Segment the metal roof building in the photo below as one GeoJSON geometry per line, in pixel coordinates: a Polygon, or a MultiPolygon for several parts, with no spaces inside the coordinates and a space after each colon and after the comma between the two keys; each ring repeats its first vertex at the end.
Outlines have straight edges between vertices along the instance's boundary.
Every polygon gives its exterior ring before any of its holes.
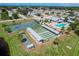
{"type": "Polygon", "coordinates": [[[53,29],[52,29],[49,27],[45,25],[42,25],[44,28],[58,35],[59,33],[59,32],[53,29]]]}
{"type": "Polygon", "coordinates": [[[43,40],[43,39],[40,35],[39,37],[39,33],[38,35],[32,28],[27,28],[27,30],[37,41],[42,42],[43,40]]]}

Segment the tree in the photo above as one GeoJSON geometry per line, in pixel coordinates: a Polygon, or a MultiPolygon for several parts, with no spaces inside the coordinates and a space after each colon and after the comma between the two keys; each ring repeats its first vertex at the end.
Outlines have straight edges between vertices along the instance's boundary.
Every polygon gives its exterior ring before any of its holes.
{"type": "Polygon", "coordinates": [[[71,27],[68,27],[67,30],[69,32],[72,30],[71,27]]]}
{"type": "Polygon", "coordinates": [[[51,12],[51,14],[54,14],[54,12],[51,12]]]}
{"type": "Polygon", "coordinates": [[[72,11],[68,12],[71,14],[68,16],[74,16],[74,12],[72,11]]]}
{"type": "Polygon", "coordinates": [[[73,29],[70,27],[68,27],[65,33],[68,34],[70,34],[70,31],[73,29]]]}
{"type": "Polygon", "coordinates": [[[61,29],[62,31],[62,35],[64,32],[64,27],[62,27],[61,29]]]}
{"type": "Polygon", "coordinates": [[[64,22],[67,22],[68,18],[66,17],[65,16],[64,22]]]}
{"type": "Polygon", "coordinates": [[[7,25],[6,24],[2,24],[2,27],[7,27],[7,25]]]}
{"type": "Polygon", "coordinates": [[[30,9],[28,10],[29,9],[25,9],[21,10],[23,9],[18,9],[17,12],[21,14],[26,15],[28,14],[28,11],[32,12],[31,11],[30,9]]]}
{"type": "Polygon", "coordinates": [[[44,22],[48,22],[48,19],[45,19],[44,22]]]}
{"type": "Polygon", "coordinates": [[[12,21],[12,22],[14,26],[16,22],[14,21],[16,20],[12,21]]]}
{"type": "Polygon", "coordinates": [[[76,27],[75,32],[79,37],[79,23],[76,27]]]}
{"type": "Polygon", "coordinates": [[[3,9],[2,10],[1,15],[1,19],[4,20],[5,20],[9,19],[9,15],[7,10],[3,9]]]}
{"type": "Polygon", "coordinates": [[[9,33],[11,33],[12,32],[10,28],[8,27],[6,27],[5,30],[6,31],[9,33]]]}
{"type": "Polygon", "coordinates": [[[70,26],[72,29],[73,30],[75,30],[76,26],[76,24],[75,23],[71,23],[70,26]]]}
{"type": "Polygon", "coordinates": [[[75,22],[70,24],[71,28],[74,29],[75,35],[76,33],[79,37],[79,20],[76,19],[75,22]]]}
{"type": "Polygon", "coordinates": [[[76,18],[75,21],[75,22],[70,24],[70,27],[73,29],[71,30],[75,30],[77,25],[79,24],[79,22],[76,18]]]}
{"type": "Polygon", "coordinates": [[[37,16],[41,16],[41,14],[37,14],[37,16]]]}
{"type": "Polygon", "coordinates": [[[57,38],[52,42],[56,45],[58,45],[59,39],[57,38]]]}
{"type": "Polygon", "coordinates": [[[14,19],[18,19],[19,18],[17,13],[13,13],[12,15],[14,19]]]}

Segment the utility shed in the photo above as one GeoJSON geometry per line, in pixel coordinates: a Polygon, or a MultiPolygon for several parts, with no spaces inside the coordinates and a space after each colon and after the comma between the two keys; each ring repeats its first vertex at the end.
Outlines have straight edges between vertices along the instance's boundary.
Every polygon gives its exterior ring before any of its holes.
{"type": "Polygon", "coordinates": [[[29,39],[27,38],[24,32],[20,33],[22,37],[22,41],[25,45],[28,49],[29,47],[29,49],[34,47],[34,45],[30,43],[29,39]]]}

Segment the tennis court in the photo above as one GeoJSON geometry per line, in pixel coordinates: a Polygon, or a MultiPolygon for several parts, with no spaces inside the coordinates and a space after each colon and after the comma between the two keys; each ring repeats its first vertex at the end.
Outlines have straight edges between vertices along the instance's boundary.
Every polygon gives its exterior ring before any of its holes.
{"type": "Polygon", "coordinates": [[[28,27],[32,27],[32,22],[24,22],[26,23],[16,24],[18,25],[13,25],[9,26],[10,30],[13,32],[17,31],[18,30],[22,30],[27,28],[28,27]]]}

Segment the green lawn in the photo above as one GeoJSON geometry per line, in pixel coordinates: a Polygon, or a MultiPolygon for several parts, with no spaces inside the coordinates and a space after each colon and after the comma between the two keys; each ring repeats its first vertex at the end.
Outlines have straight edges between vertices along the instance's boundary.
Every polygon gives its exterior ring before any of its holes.
{"type": "Polygon", "coordinates": [[[66,56],[64,55],[69,56],[79,55],[79,37],[77,35],[73,34],[72,34],[69,36],[65,37],[63,41],[59,41],[58,47],[56,48],[54,48],[54,45],[49,46],[42,48],[44,49],[39,50],[39,52],[35,52],[35,50],[31,50],[29,51],[25,48],[24,44],[21,43],[21,37],[20,37],[18,32],[15,33],[10,35],[8,34],[6,33],[8,32],[3,31],[3,28],[1,26],[0,24],[0,37],[4,37],[6,42],[9,44],[10,52],[11,55],[14,56],[18,56],[16,55],[20,56],[25,55],[23,56],[28,55],[46,55],[51,56],[49,55],[56,56],[62,56],[60,55],[66,56]],[[66,47],[66,46],[70,46],[71,48],[71,50],[66,47]],[[40,52],[41,52],[41,53],[40,54],[40,52]]]}
{"type": "Polygon", "coordinates": [[[6,42],[9,44],[10,52],[11,55],[16,55],[14,56],[19,55],[27,55],[27,53],[25,53],[24,48],[22,48],[19,46],[23,44],[21,44],[21,39],[18,33],[13,34],[9,34],[6,32],[4,32],[2,27],[0,25],[0,37],[4,37],[6,42]]]}
{"type": "Polygon", "coordinates": [[[45,50],[46,55],[59,55],[68,56],[72,56],[76,55],[77,56],[78,55],[79,57],[79,37],[75,35],[72,35],[68,37],[65,37],[64,41],[59,41],[58,47],[56,48],[52,47],[51,49],[51,47],[47,47],[45,50]],[[71,50],[66,47],[66,46],[70,46],[71,48],[71,50]]]}

